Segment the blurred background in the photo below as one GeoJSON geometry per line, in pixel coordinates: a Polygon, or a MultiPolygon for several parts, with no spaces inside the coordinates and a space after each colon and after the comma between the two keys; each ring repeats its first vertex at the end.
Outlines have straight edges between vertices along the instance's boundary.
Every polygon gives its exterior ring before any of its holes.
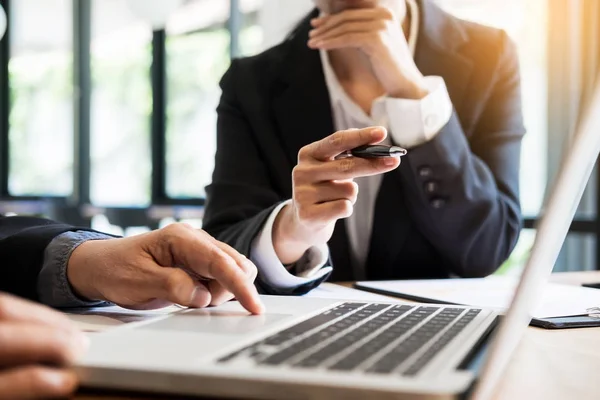
{"type": "MultiPolygon", "coordinates": [[[[118,234],[136,234],[180,219],[201,227],[205,186],[210,182],[215,148],[216,107],[220,94],[218,83],[232,57],[251,56],[281,41],[296,23],[313,8],[311,0],[0,0],[8,15],[8,34],[0,44],[0,213],[37,214],[118,234]]],[[[517,272],[532,245],[547,185],[552,182],[600,67],[600,1],[584,0],[434,0],[445,10],[462,18],[505,29],[518,45],[522,70],[525,119],[528,131],[523,148],[521,201],[527,224],[519,245],[500,273],[517,272]]],[[[595,172],[555,270],[581,270],[600,269],[599,172],[595,172]]]]}

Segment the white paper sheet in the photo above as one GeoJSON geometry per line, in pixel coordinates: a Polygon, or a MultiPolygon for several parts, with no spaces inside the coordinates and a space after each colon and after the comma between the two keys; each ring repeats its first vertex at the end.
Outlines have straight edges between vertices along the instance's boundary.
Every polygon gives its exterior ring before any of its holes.
{"type": "Polygon", "coordinates": [[[326,282],[321,285],[306,295],[304,297],[350,300],[373,302],[383,301],[388,302],[403,302],[402,300],[387,296],[380,295],[350,288],[326,282]]]}
{"type": "MultiPolygon", "coordinates": [[[[482,279],[463,279],[377,282],[361,282],[361,285],[389,292],[394,292],[405,295],[430,299],[434,301],[496,309],[502,311],[506,310],[509,306],[518,283],[518,279],[505,277],[490,277],[482,279]]],[[[600,306],[600,290],[581,287],[550,283],[545,286],[543,295],[533,313],[533,317],[540,318],[585,314],[587,309],[600,306]]]]}

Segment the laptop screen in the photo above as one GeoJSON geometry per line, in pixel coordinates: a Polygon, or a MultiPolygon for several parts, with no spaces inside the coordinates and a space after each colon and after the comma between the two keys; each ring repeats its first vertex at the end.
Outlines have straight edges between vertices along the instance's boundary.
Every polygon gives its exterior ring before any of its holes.
{"type": "Polygon", "coordinates": [[[571,144],[546,203],[538,229],[536,239],[509,310],[497,333],[479,383],[473,398],[484,399],[492,397],[496,386],[530,322],[532,312],[552,271],[595,165],[600,151],[600,81],[571,144]]]}

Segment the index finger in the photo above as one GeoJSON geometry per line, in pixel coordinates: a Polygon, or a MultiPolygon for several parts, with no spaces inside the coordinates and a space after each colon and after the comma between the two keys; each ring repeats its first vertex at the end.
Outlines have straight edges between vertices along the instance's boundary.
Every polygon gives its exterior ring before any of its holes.
{"type": "MultiPolygon", "coordinates": [[[[236,263],[238,268],[244,275],[249,282],[253,283],[257,275],[257,268],[249,259],[227,244],[219,241],[213,238],[204,232],[200,232],[212,239],[213,243],[233,259],[236,263]]],[[[213,291],[213,287],[211,285],[211,293],[213,296],[213,300],[222,303],[223,301],[217,294],[213,291]]],[[[264,311],[264,307],[259,297],[259,305],[260,311],[256,313],[261,315],[264,311]]],[[[229,293],[235,295],[223,287],[220,289],[225,289],[229,293]]],[[[228,301],[227,297],[226,295],[224,301],[228,301]]]]}
{"type": "Polygon", "coordinates": [[[381,16],[386,15],[390,12],[383,8],[363,8],[359,9],[347,9],[335,14],[328,14],[311,20],[311,25],[318,28],[325,27],[334,27],[344,22],[351,21],[360,21],[371,20],[383,17],[381,16]]]}
{"type": "Polygon", "coordinates": [[[235,299],[245,308],[253,314],[263,314],[264,308],[252,279],[243,272],[232,258],[219,247],[215,246],[215,250],[208,265],[208,278],[212,278],[220,283],[222,287],[234,295],[235,299]]]}
{"type": "Polygon", "coordinates": [[[190,229],[182,232],[182,236],[173,241],[171,251],[174,259],[178,260],[180,264],[204,278],[217,280],[225,289],[232,293],[244,308],[255,314],[263,313],[264,308],[258,294],[251,277],[246,275],[238,265],[234,259],[213,242],[214,239],[204,232],[190,229]]]}
{"type": "Polygon", "coordinates": [[[4,293],[0,293],[0,321],[5,321],[29,323],[40,324],[51,327],[60,328],[64,330],[77,330],[72,322],[64,315],[47,307],[4,293]]]}
{"type": "Polygon", "coordinates": [[[300,154],[300,160],[305,156],[322,161],[328,161],[347,151],[360,146],[381,143],[387,136],[387,132],[385,128],[381,127],[369,127],[369,128],[340,131],[321,140],[308,145],[300,154]]]}

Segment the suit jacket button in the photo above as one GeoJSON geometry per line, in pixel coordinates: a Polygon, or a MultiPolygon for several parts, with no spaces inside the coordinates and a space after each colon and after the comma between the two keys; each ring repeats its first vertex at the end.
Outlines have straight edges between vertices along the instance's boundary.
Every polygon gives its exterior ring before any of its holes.
{"type": "Polygon", "coordinates": [[[438,188],[438,184],[436,182],[430,181],[431,182],[427,182],[424,187],[427,194],[434,194],[436,193],[438,188]]]}
{"type": "Polygon", "coordinates": [[[432,114],[429,114],[425,119],[425,127],[428,129],[433,129],[438,122],[438,119],[436,115],[432,114]]]}
{"type": "Polygon", "coordinates": [[[423,178],[431,177],[433,175],[433,171],[432,168],[428,167],[421,167],[418,171],[418,175],[423,178]]]}
{"type": "Polygon", "coordinates": [[[435,199],[431,201],[431,206],[435,209],[441,209],[446,205],[446,201],[443,199],[435,199]]]}

